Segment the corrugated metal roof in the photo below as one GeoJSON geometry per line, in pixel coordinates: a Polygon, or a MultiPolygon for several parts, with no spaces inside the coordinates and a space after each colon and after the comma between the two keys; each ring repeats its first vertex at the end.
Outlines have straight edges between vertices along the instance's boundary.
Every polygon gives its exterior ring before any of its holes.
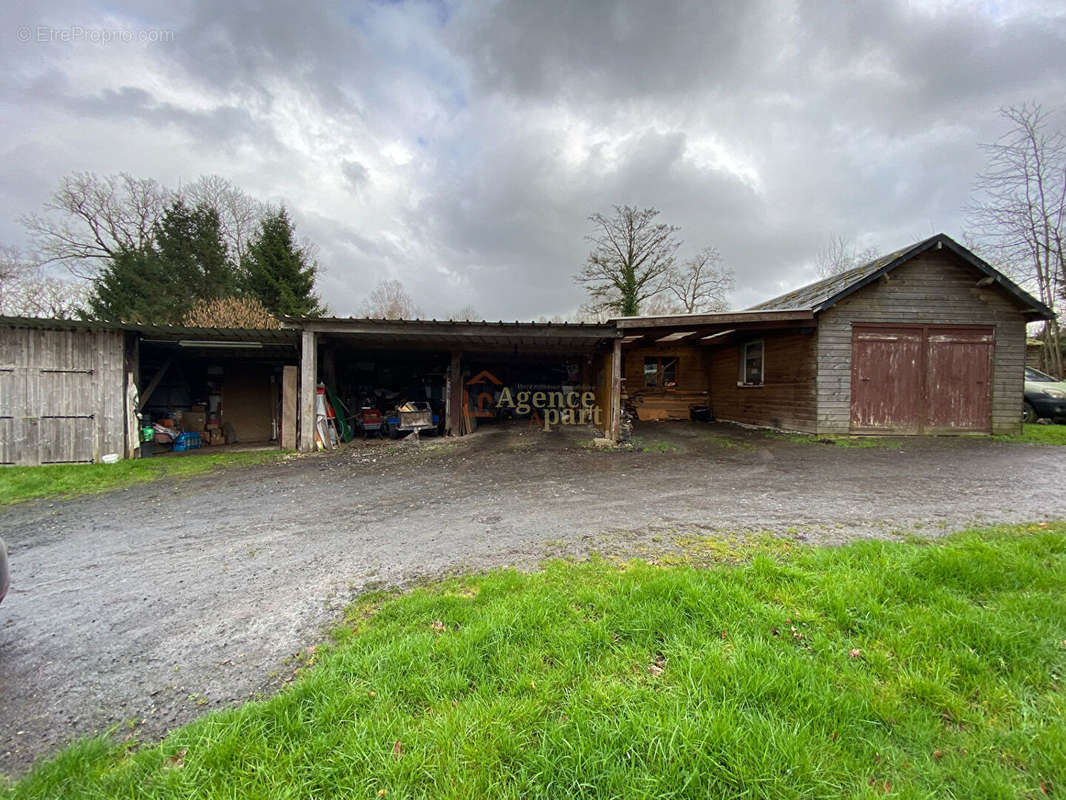
{"type": "Polygon", "coordinates": [[[0,326],[60,330],[124,330],[125,328],[107,322],[30,317],[14,317],[0,316],[0,326]]]}
{"type": "Polygon", "coordinates": [[[417,320],[334,318],[286,319],[287,324],[328,336],[377,347],[398,347],[409,346],[420,349],[462,349],[466,351],[494,351],[502,349],[527,351],[568,349],[574,351],[585,351],[621,334],[613,324],[559,323],[487,321],[417,320]]]}
{"type": "Polygon", "coordinates": [[[258,341],[266,343],[293,343],[299,340],[299,330],[291,328],[263,329],[206,327],[159,326],[130,323],[115,323],[96,321],[17,317],[0,317],[0,326],[58,330],[105,330],[139,332],[145,337],[178,341],[184,339],[204,341],[258,341]]]}
{"type": "Polygon", "coordinates": [[[613,327],[609,324],[578,322],[558,322],[471,320],[407,319],[370,318],[349,316],[350,317],[285,317],[282,321],[295,327],[307,324],[313,325],[321,323],[363,325],[376,325],[384,328],[417,325],[426,326],[430,325],[460,327],[478,326],[489,327],[511,327],[537,329],[571,329],[576,328],[593,329],[600,328],[609,329],[613,327]]]}
{"type": "Polygon", "coordinates": [[[289,328],[265,329],[239,328],[219,328],[131,325],[123,329],[139,332],[146,338],[155,339],[213,341],[257,341],[267,343],[293,344],[299,341],[300,330],[289,328]]]}

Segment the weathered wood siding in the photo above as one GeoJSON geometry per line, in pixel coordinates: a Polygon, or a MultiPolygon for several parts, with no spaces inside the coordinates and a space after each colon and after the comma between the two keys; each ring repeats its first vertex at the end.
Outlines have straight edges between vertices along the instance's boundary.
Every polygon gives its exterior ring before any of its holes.
{"type": "Polygon", "coordinates": [[[107,453],[125,454],[126,432],[124,333],[110,331],[54,330],[19,327],[0,327],[0,463],[27,465],[97,461],[107,453]]]}
{"type": "Polygon", "coordinates": [[[595,394],[595,405],[600,410],[599,421],[599,427],[604,436],[610,436],[611,410],[613,404],[612,389],[612,374],[611,365],[613,354],[612,350],[597,352],[593,357],[592,368],[593,390],[595,394]]]}
{"type": "Polygon", "coordinates": [[[894,270],[887,281],[881,280],[862,289],[819,316],[817,340],[817,432],[828,434],[848,433],[851,418],[852,324],[857,322],[944,325],[985,325],[994,327],[994,349],[992,371],[992,433],[1014,433],[1020,430],[1026,336],[1024,319],[1015,300],[995,287],[978,287],[977,282],[983,275],[945,250],[926,252],[894,270]]]}
{"type": "Polygon", "coordinates": [[[664,344],[648,346],[636,346],[623,350],[623,393],[636,408],[638,420],[669,419],[689,419],[690,405],[708,405],[708,380],[704,348],[690,345],[664,344]],[[644,358],[677,358],[677,386],[669,388],[644,386],[644,358]]]}
{"type": "Polygon", "coordinates": [[[236,361],[226,365],[222,388],[222,422],[233,424],[238,443],[260,442],[268,442],[272,440],[274,415],[271,377],[272,371],[270,367],[236,361]]]}
{"type": "Polygon", "coordinates": [[[813,332],[767,331],[760,334],[747,336],[735,342],[717,347],[711,352],[710,381],[710,402],[717,419],[802,432],[814,432],[816,404],[815,388],[816,338],[813,332]],[[758,339],[764,342],[764,383],[760,386],[739,386],[740,351],[743,343],[758,339]]]}

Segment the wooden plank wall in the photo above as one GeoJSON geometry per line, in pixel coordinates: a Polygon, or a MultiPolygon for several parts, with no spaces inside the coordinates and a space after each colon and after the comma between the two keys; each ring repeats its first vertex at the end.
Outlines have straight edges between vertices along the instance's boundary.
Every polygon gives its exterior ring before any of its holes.
{"type": "Polygon", "coordinates": [[[767,331],[713,349],[710,354],[711,407],[717,419],[802,432],[813,432],[815,428],[816,338],[813,331],[767,331]],[[760,386],[738,386],[741,344],[757,339],[764,341],[764,383],[760,386]]]}
{"type": "Polygon", "coordinates": [[[222,383],[222,422],[232,424],[238,443],[267,443],[272,441],[274,413],[274,394],[271,383],[272,367],[234,361],[226,365],[222,383]]]}
{"type": "Polygon", "coordinates": [[[623,395],[635,406],[638,420],[675,419],[689,420],[690,405],[708,405],[708,379],[704,348],[699,346],[674,344],[634,346],[623,350],[623,395]],[[678,358],[677,386],[673,388],[653,387],[644,386],[644,358],[678,358]]]}
{"type": "Polygon", "coordinates": [[[98,461],[102,455],[113,453],[124,456],[126,443],[125,364],[125,334],[119,331],[53,330],[4,326],[0,331],[0,462],[33,465],[44,462],[98,461]]]}
{"type": "Polygon", "coordinates": [[[597,352],[593,358],[592,372],[594,384],[595,402],[600,411],[600,428],[604,436],[610,436],[610,410],[612,406],[611,390],[612,386],[612,377],[611,364],[613,351],[597,352]]]}
{"type": "Polygon", "coordinates": [[[282,392],[281,448],[287,450],[295,450],[297,446],[298,396],[298,383],[299,367],[294,365],[283,366],[282,392]]]}
{"type": "Polygon", "coordinates": [[[817,432],[829,434],[848,433],[850,423],[852,322],[987,325],[995,327],[993,365],[992,422],[993,434],[1019,432],[1023,390],[1026,334],[1025,321],[1017,304],[1011,297],[994,287],[977,287],[977,282],[983,275],[947,250],[924,253],[890,273],[889,280],[871,284],[820,315],[818,329],[817,432]]]}

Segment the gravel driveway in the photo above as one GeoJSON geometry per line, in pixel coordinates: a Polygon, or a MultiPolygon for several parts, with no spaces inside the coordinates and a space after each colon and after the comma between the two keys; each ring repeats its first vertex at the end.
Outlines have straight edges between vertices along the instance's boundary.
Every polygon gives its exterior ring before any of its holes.
{"type": "Polygon", "coordinates": [[[208,710],[233,704],[277,686],[288,656],[315,642],[352,596],[370,587],[406,585],[424,577],[501,565],[531,566],[546,555],[614,551],[668,539],[671,531],[773,530],[813,542],[837,542],[861,536],[889,536],[906,529],[938,532],[991,521],[1025,521],[1066,517],[1066,449],[967,439],[914,440],[895,447],[852,448],[804,443],[718,425],[660,424],[636,432],[649,450],[629,453],[589,451],[570,433],[544,435],[521,428],[481,432],[465,439],[396,446],[360,443],[340,453],[218,473],[180,483],[165,482],[74,500],[17,505],[0,512],[0,533],[10,548],[14,587],[0,608],[0,773],[16,776],[70,739],[130,721],[138,738],[149,739],[208,710]]]}

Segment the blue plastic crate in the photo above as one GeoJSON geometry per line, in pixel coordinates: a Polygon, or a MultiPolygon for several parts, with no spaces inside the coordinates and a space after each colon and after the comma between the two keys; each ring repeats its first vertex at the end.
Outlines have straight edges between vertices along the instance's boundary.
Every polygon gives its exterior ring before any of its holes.
{"type": "Polygon", "coordinates": [[[202,440],[200,434],[195,432],[185,432],[178,435],[174,442],[173,451],[183,451],[196,449],[200,449],[202,445],[202,440]]]}

